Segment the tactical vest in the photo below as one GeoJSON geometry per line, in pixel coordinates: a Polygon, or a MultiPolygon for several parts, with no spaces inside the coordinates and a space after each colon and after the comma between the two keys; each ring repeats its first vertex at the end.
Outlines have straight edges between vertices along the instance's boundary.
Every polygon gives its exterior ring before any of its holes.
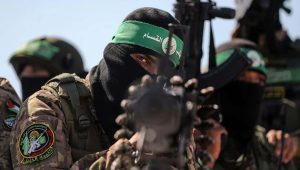
{"type": "Polygon", "coordinates": [[[87,82],[74,74],[64,73],[53,78],[46,83],[47,84],[41,88],[49,91],[56,96],[59,100],[58,104],[61,110],[63,111],[67,128],[65,132],[69,139],[68,143],[71,147],[72,158],[74,162],[86,155],[92,153],[106,149],[108,146],[108,139],[104,131],[100,125],[97,118],[96,111],[94,107],[90,89],[89,88],[87,82]]]}

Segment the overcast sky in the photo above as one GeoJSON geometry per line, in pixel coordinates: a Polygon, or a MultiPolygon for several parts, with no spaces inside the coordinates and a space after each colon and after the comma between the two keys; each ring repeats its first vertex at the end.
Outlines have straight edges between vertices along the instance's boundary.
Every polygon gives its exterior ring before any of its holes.
{"type": "MultiPolygon", "coordinates": [[[[20,83],[12,67],[8,62],[13,52],[25,43],[35,38],[46,35],[49,36],[58,36],[72,43],[81,53],[84,59],[85,68],[88,70],[99,62],[102,56],[103,49],[110,40],[119,25],[126,15],[135,9],[141,7],[154,7],[166,10],[173,14],[172,10],[175,0],[82,0],[20,0],[16,1],[0,0],[0,77],[7,77],[20,95],[20,83]]],[[[291,0],[287,4],[292,8],[293,14],[289,16],[282,14],[282,21],[292,38],[300,37],[300,1],[296,0],[291,0]]],[[[230,39],[230,35],[235,25],[235,20],[226,20],[216,19],[214,23],[215,41],[217,45],[230,39]]],[[[234,0],[216,0],[218,6],[234,7],[234,0]]],[[[207,45],[208,36],[206,36],[204,45],[207,45]]],[[[206,27],[206,31],[209,29],[206,27]]]]}

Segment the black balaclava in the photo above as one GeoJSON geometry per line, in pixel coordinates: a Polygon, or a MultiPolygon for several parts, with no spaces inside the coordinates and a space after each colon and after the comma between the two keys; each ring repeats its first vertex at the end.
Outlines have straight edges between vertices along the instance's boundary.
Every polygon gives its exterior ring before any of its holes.
{"type": "Polygon", "coordinates": [[[228,132],[228,137],[225,143],[223,148],[218,159],[218,164],[227,169],[244,169],[249,158],[244,156],[248,154],[250,145],[249,144],[252,140],[255,133],[255,128],[259,114],[260,106],[263,95],[263,86],[257,84],[244,82],[235,80],[225,86],[218,91],[220,108],[223,116],[223,120],[222,124],[228,132]],[[240,157],[243,160],[239,160],[240,157]]]}
{"type": "Polygon", "coordinates": [[[22,99],[23,101],[29,97],[31,95],[42,88],[40,87],[45,84],[50,78],[50,76],[45,76],[47,77],[20,77],[20,80],[22,88],[22,99]]]}
{"type": "Polygon", "coordinates": [[[222,125],[227,129],[229,137],[230,137],[237,141],[241,146],[245,145],[250,141],[254,134],[255,127],[259,114],[260,106],[262,99],[264,90],[263,86],[257,84],[244,82],[235,80],[230,83],[222,88],[219,92],[220,98],[220,105],[221,111],[223,115],[223,120],[222,125]]]}
{"type": "MultiPolygon", "coordinates": [[[[117,44],[109,43],[104,50],[104,55],[98,66],[95,66],[90,73],[90,81],[95,108],[101,125],[111,141],[112,143],[114,140],[113,135],[119,127],[115,122],[116,117],[123,112],[120,106],[121,100],[126,96],[126,92],[129,85],[147,73],[130,55],[132,53],[141,53],[160,57],[160,55],[153,51],[142,47],[126,44],[117,44]]],[[[136,20],[148,23],[168,29],[168,23],[177,23],[179,22],[167,12],[153,8],[141,8],[134,11],[127,16],[124,21],[129,20],[136,20]]],[[[179,33],[174,32],[177,36],[181,37],[179,33]]]]}

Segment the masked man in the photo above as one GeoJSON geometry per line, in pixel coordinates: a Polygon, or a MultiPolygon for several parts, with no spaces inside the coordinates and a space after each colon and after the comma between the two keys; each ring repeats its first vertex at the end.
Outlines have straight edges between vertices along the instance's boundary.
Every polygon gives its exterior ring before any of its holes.
{"type": "MultiPolygon", "coordinates": [[[[122,113],[120,103],[123,98],[128,87],[132,82],[140,78],[145,74],[157,74],[160,58],[166,56],[166,44],[168,41],[168,23],[174,23],[175,24],[179,22],[167,12],[153,8],[142,8],[134,11],[127,16],[119,27],[111,43],[106,46],[103,56],[99,64],[92,69],[85,80],[73,75],[67,74],[63,74],[56,77],[49,81],[42,89],[31,96],[25,101],[13,132],[10,148],[12,153],[12,159],[15,169],[30,169],[34,168],[51,169],[68,169],[73,163],[87,154],[102,150],[107,148],[113,140],[113,135],[119,127],[115,123],[115,119],[118,114],[122,113]],[[40,145],[30,154],[27,152],[30,147],[30,133],[38,130],[39,136],[36,140],[40,145]]],[[[183,45],[179,32],[175,32],[172,41],[172,47],[170,50],[169,66],[174,66],[178,65],[183,45]]]]}
{"type": "MultiPolygon", "coordinates": [[[[223,44],[217,48],[217,58],[216,56],[217,65],[221,64],[228,59],[235,50],[239,50],[245,54],[248,58],[252,60],[252,65],[250,67],[229,83],[217,91],[218,101],[223,118],[222,124],[228,132],[228,138],[217,161],[214,169],[219,170],[228,169],[233,170],[237,169],[244,170],[270,170],[277,169],[277,159],[271,147],[268,143],[265,137],[265,130],[261,127],[256,126],[258,117],[259,116],[260,106],[264,92],[264,86],[266,79],[266,72],[263,57],[261,53],[257,48],[255,44],[245,40],[239,39],[234,39],[231,41],[223,44]]],[[[285,165],[285,169],[290,169],[290,165],[285,165]]]]}
{"type": "Polygon", "coordinates": [[[32,40],[23,46],[23,47],[16,51],[10,59],[10,62],[13,66],[20,80],[22,87],[22,95],[23,101],[28,97],[38,90],[44,84],[51,78],[57,75],[65,72],[70,73],[75,73],[81,76],[86,75],[83,66],[83,62],[81,56],[74,46],[67,42],[61,39],[54,37],[43,37],[32,40]]]}
{"type": "Polygon", "coordinates": [[[300,52],[300,48],[299,39],[294,40],[289,36],[288,31],[281,22],[280,13],[284,11],[289,14],[291,11],[286,5],[286,1],[284,0],[273,1],[255,0],[251,0],[247,1],[236,1],[237,13],[236,17],[238,24],[234,32],[233,37],[243,38],[255,42],[267,58],[267,71],[268,79],[266,83],[266,94],[265,100],[267,104],[263,105],[264,110],[260,116],[260,124],[270,131],[267,136],[270,143],[275,146],[277,158],[280,158],[281,137],[281,130],[275,131],[274,129],[283,129],[292,134],[284,134],[285,142],[283,150],[283,162],[286,163],[292,160],[296,157],[297,165],[300,166],[300,140],[299,136],[293,134],[293,132],[299,130],[299,100],[298,96],[299,80],[299,74],[296,73],[299,68],[300,62],[299,58],[300,52]],[[296,103],[295,111],[287,113],[284,122],[280,116],[277,102],[279,98],[286,98],[296,103]]]}

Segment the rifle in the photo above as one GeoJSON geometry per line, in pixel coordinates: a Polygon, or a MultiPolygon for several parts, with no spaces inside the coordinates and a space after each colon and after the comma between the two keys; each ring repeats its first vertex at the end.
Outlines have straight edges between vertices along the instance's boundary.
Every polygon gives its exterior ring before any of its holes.
{"type": "Polygon", "coordinates": [[[292,41],[288,35],[283,35],[286,37],[281,37],[280,40],[276,37],[276,32],[282,30],[282,25],[280,21],[280,17],[279,13],[281,8],[282,10],[289,14],[291,13],[291,9],[285,6],[285,0],[277,0],[267,1],[257,0],[253,0],[253,1],[243,16],[239,20],[239,27],[236,33],[237,37],[247,39],[256,43],[256,44],[263,45],[263,50],[266,56],[270,57],[270,65],[278,65],[278,62],[280,62],[279,58],[282,58],[282,55],[286,56],[286,52],[291,50],[292,46],[292,41]],[[261,35],[265,35],[265,42],[261,42],[261,35]]]}
{"type": "Polygon", "coordinates": [[[223,64],[216,69],[215,56],[215,50],[213,37],[212,24],[212,20],[216,17],[228,19],[232,18],[236,15],[233,9],[227,8],[217,8],[215,3],[211,1],[206,2],[202,2],[198,0],[177,0],[177,3],[175,3],[174,8],[176,18],[188,29],[186,32],[185,46],[182,57],[184,70],[185,70],[184,81],[195,77],[200,82],[198,86],[199,89],[210,86],[217,88],[221,87],[227,83],[239,74],[243,70],[247,68],[251,63],[249,59],[238,50],[236,50],[231,58],[223,64]],[[210,21],[210,36],[209,59],[209,68],[211,69],[208,73],[204,74],[200,73],[200,64],[203,52],[202,51],[202,39],[204,30],[203,29],[205,21],[210,21]]]}

